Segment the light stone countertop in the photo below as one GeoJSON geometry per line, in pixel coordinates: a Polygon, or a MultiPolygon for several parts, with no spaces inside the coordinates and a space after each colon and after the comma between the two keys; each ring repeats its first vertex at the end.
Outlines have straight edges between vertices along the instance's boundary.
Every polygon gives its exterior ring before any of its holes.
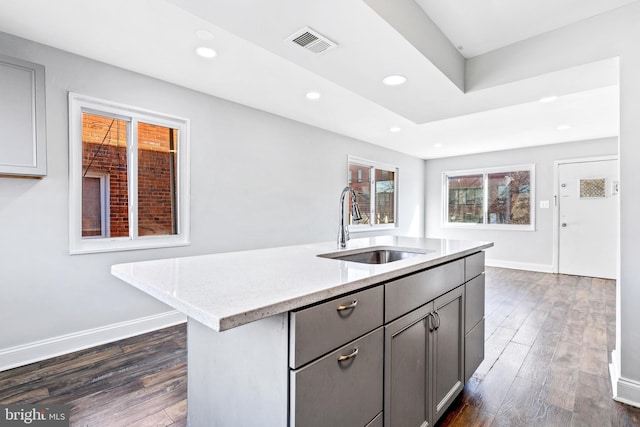
{"type": "Polygon", "coordinates": [[[384,236],[349,240],[346,249],[337,250],[335,242],[330,242],[255,250],[120,264],[111,267],[112,274],[135,287],[217,331],[223,331],[260,319],[292,310],[468,255],[493,246],[490,242],[384,236]],[[318,254],[341,252],[349,253],[367,250],[373,247],[381,247],[420,250],[429,253],[385,264],[365,264],[318,257],[318,254]]]}

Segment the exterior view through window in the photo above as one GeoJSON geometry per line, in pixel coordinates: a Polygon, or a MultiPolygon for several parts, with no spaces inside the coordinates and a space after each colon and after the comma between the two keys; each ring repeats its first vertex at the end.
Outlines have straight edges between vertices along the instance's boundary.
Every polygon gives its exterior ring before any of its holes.
{"type": "Polygon", "coordinates": [[[348,185],[357,192],[357,200],[362,216],[361,221],[354,221],[350,216],[348,224],[379,227],[388,226],[394,226],[396,222],[396,208],[397,168],[364,160],[351,158],[348,164],[348,185]]]}
{"type": "Polygon", "coordinates": [[[448,172],[444,174],[446,218],[445,222],[450,225],[463,224],[480,224],[490,226],[515,226],[512,228],[522,228],[533,229],[533,185],[534,165],[526,166],[483,170],[448,172]]]}
{"type": "MultiPolygon", "coordinates": [[[[83,112],[82,117],[83,148],[82,233],[83,238],[100,237],[129,237],[129,218],[128,151],[127,144],[130,124],[124,120],[83,112]]],[[[139,122],[137,134],[138,231],[138,236],[157,235],[171,235],[177,233],[176,214],[176,158],[177,130],[166,127],[139,122]]]]}
{"type": "Polygon", "coordinates": [[[71,252],[76,253],[182,245],[188,242],[188,121],[144,111],[70,93],[70,161],[71,169],[70,232],[71,252]]]}
{"type": "Polygon", "coordinates": [[[483,223],[484,213],[483,205],[484,193],[484,179],[483,175],[464,175],[448,177],[448,191],[449,195],[448,206],[448,218],[449,222],[458,223],[483,223]]]}

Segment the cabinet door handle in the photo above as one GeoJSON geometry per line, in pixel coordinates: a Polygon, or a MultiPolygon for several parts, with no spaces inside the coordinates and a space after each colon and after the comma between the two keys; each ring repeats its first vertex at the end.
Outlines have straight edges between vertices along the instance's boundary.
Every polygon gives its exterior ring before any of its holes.
{"type": "Polygon", "coordinates": [[[345,305],[340,305],[337,307],[337,311],[343,311],[351,309],[353,309],[357,306],[358,302],[356,299],[349,304],[345,305]]]}
{"type": "Polygon", "coordinates": [[[358,349],[356,348],[354,348],[350,353],[346,355],[342,355],[337,358],[338,362],[343,362],[356,357],[358,353],[358,349]]]}
{"type": "Polygon", "coordinates": [[[427,323],[429,331],[429,332],[433,332],[435,328],[433,325],[434,325],[434,321],[431,319],[434,319],[434,317],[432,313],[429,313],[426,318],[427,323]]]}
{"type": "Polygon", "coordinates": [[[435,329],[437,330],[440,326],[440,319],[439,314],[436,310],[433,314],[434,314],[434,318],[438,319],[437,320],[437,323],[434,328],[435,329]]]}

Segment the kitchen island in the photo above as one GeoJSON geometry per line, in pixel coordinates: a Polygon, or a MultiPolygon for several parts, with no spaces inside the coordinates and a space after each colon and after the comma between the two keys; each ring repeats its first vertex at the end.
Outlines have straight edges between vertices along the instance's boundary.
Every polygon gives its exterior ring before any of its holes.
{"type": "Polygon", "coordinates": [[[114,265],[111,272],[121,279],[188,315],[188,419],[191,426],[233,426],[252,425],[271,426],[304,425],[387,426],[416,422],[432,424],[452,402],[483,356],[484,332],[484,250],[493,243],[385,236],[350,240],[346,248],[338,250],[333,242],[114,265]],[[407,253],[409,257],[381,264],[346,261],[338,258],[374,249],[407,253]],[[415,393],[415,400],[397,397],[415,393]]]}

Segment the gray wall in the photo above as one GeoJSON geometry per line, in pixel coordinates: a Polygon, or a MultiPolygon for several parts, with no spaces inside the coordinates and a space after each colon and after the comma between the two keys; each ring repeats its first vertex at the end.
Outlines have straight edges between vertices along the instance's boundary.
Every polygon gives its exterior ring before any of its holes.
{"type": "Polygon", "coordinates": [[[618,138],[603,139],[556,144],[516,150],[509,150],[473,155],[430,160],[426,161],[426,237],[437,237],[492,241],[496,245],[487,251],[487,263],[491,265],[546,271],[552,271],[553,229],[554,161],[561,160],[617,154],[618,138]],[[442,173],[448,171],[528,164],[535,163],[535,231],[479,230],[456,228],[443,228],[443,190],[442,173]],[[539,209],[540,200],[549,200],[551,208],[547,209],[539,209]]]}
{"type": "MultiPolygon", "coordinates": [[[[347,156],[351,155],[399,166],[399,229],[387,233],[423,236],[424,161],[402,154],[137,74],[11,36],[0,33],[0,53],[42,64],[46,67],[46,100],[48,155],[48,175],[42,180],[0,177],[0,289],[2,293],[0,315],[0,370],[3,353],[16,347],[96,328],[139,333],[143,327],[120,328],[121,324],[167,312],[169,308],[111,276],[108,269],[115,263],[333,240],[337,237],[339,195],[347,180],[347,156]],[[68,252],[68,91],[75,92],[191,119],[191,243],[189,247],[70,256],[68,252]]],[[[72,345],[95,345],[90,334],[72,345]]]]}

